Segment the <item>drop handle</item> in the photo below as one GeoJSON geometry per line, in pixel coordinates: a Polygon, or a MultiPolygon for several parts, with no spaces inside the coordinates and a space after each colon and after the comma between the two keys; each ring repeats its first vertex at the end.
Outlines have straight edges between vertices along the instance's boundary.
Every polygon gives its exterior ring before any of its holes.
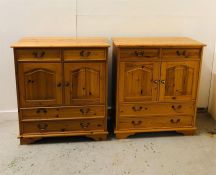
{"type": "Polygon", "coordinates": [[[32,80],[28,80],[27,83],[29,84],[30,83],[34,83],[36,81],[32,80]]]}
{"type": "Polygon", "coordinates": [[[141,106],[133,106],[132,108],[135,112],[140,111],[141,111],[143,107],[141,106]]]}
{"type": "Polygon", "coordinates": [[[48,127],[48,124],[46,123],[41,123],[37,125],[38,129],[40,129],[42,131],[46,131],[48,127]]]}
{"type": "Polygon", "coordinates": [[[89,57],[91,53],[92,52],[83,50],[80,52],[80,56],[85,57],[89,57]]]}
{"type": "Polygon", "coordinates": [[[132,121],[131,123],[136,126],[141,124],[143,122],[140,120],[138,121],[132,121]]]}
{"type": "Polygon", "coordinates": [[[36,114],[37,112],[38,114],[42,112],[45,114],[47,113],[47,110],[44,108],[39,108],[36,110],[36,114]]]}
{"type": "Polygon", "coordinates": [[[144,51],[136,51],[134,52],[137,57],[143,57],[144,55],[144,51]]]}
{"type": "Polygon", "coordinates": [[[176,124],[180,122],[182,120],[178,119],[171,119],[170,122],[174,124],[176,124]]]}
{"type": "Polygon", "coordinates": [[[85,129],[89,127],[90,123],[89,122],[85,123],[81,122],[80,124],[81,128],[85,129]]]}
{"type": "Polygon", "coordinates": [[[186,50],[181,51],[177,50],[176,53],[178,56],[182,56],[187,57],[188,56],[186,50]]]}
{"type": "Polygon", "coordinates": [[[32,55],[36,58],[43,58],[45,54],[45,52],[43,51],[41,52],[33,52],[32,55]]]}
{"type": "Polygon", "coordinates": [[[85,115],[89,113],[90,109],[91,108],[81,108],[80,111],[83,115],[85,115]]]}
{"type": "Polygon", "coordinates": [[[178,106],[172,105],[172,109],[176,111],[180,110],[182,107],[182,105],[176,105],[178,106]]]}

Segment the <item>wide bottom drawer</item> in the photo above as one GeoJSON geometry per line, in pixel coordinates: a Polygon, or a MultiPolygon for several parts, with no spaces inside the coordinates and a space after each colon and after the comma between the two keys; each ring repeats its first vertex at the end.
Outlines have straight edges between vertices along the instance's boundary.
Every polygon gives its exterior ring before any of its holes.
{"type": "Polygon", "coordinates": [[[188,127],[192,127],[193,123],[193,116],[164,116],[146,117],[136,117],[132,116],[134,117],[123,117],[119,119],[118,125],[118,129],[122,130],[129,129],[144,129],[165,128],[169,128],[188,127]]]}
{"type": "Polygon", "coordinates": [[[60,121],[62,120],[54,121],[43,121],[26,122],[22,122],[22,129],[23,133],[38,133],[55,132],[59,132],[78,131],[104,131],[104,119],[102,118],[100,119],[92,119],[74,120],[68,120],[60,121]]]}

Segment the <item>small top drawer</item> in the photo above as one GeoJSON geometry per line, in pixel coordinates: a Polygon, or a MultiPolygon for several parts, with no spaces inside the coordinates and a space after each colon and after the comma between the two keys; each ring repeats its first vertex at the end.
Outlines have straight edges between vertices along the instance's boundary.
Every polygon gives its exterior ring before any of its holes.
{"type": "Polygon", "coordinates": [[[167,59],[179,58],[192,59],[200,59],[201,57],[201,49],[192,49],[186,48],[188,49],[180,48],[182,49],[175,48],[171,48],[173,49],[166,48],[168,49],[163,49],[162,52],[162,58],[167,59]]]}
{"type": "Polygon", "coordinates": [[[148,59],[148,58],[152,59],[155,58],[159,58],[160,56],[160,51],[159,49],[149,48],[144,49],[142,48],[130,48],[126,49],[120,49],[120,58],[124,59],[125,57],[125,59],[130,58],[148,59]]]}
{"type": "Polygon", "coordinates": [[[106,49],[102,49],[86,48],[81,48],[79,49],[75,48],[73,49],[65,49],[63,52],[63,56],[64,60],[85,60],[92,59],[101,60],[105,60],[106,58],[106,49]]]}
{"type": "Polygon", "coordinates": [[[80,107],[76,106],[78,107],[63,107],[60,111],[60,115],[62,118],[66,118],[83,117],[104,117],[105,115],[105,113],[104,106],[78,106],[80,107]]]}
{"type": "Polygon", "coordinates": [[[30,119],[39,120],[44,119],[59,118],[59,108],[37,108],[33,109],[33,108],[31,109],[23,109],[19,112],[21,112],[21,119],[23,120],[30,119]]]}
{"type": "Polygon", "coordinates": [[[16,52],[16,56],[19,62],[20,61],[60,61],[61,59],[60,49],[17,49],[16,52]]]}

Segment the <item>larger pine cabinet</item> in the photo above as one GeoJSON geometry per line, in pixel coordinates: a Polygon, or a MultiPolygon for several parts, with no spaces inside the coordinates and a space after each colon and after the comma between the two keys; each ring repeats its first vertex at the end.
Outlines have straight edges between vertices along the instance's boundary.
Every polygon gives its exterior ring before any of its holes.
{"type": "Polygon", "coordinates": [[[106,139],[107,133],[107,69],[108,41],[104,38],[23,38],[12,46],[14,50],[17,86],[18,102],[19,114],[20,138],[21,144],[25,144],[33,142],[44,137],[77,136],[86,136],[98,140],[102,140],[106,139]]]}
{"type": "Polygon", "coordinates": [[[196,110],[197,96],[200,73],[201,62],[203,49],[204,44],[189,38],[165,38],[113,38],[113,45],[114,49],[113,54],[114,69],[116,70],[116,90],[115,109],[116,113],[115,124],[115,133],[117,138],[125,138],[133,134],[141,132],[175,131],[185,134],[193,134],[196,129],[195,123],[196,117],[196,110]]]}

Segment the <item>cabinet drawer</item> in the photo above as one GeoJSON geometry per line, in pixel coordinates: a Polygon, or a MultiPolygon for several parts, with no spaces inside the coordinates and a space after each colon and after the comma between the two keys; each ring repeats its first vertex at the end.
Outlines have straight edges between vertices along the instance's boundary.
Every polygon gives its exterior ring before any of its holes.
{"type": "Polygon", "coordinates": [[[180,114],[188,114],[193,115],[194,113],[194,103],[167,103],[149,104],[141,104],[137,103],[139,104],[124,104],[120,105],[120,107],[119,112],[120,116],[134,116],[153,115],[167,115],[171,114],[175,115],[180,114]]]}
{"type": "Polygon", "coordinates": [[[174,49],[162,49],[162,58],[165,59],[181,58],[184,59],[182,58],[189,59],[200,59],[201,57],[201,49],[185,49],[181,48],[181,49],[176,48],[174,49]]]}
{"type": "Polygon", "coordinates": [[[23,109],[19,112],[21,112],[22,120],[31,119],[39,120],[42,119],[59,118],[60,117],[59,114],[59,108],[38,108],[34,109],[23,109]]]}
{"type": "Polygon", "coordinates": [[[146,118],[140,117],[131,117],[121,118],[119,119],[118,128],[123,130],[126,129],[148,129],[165,128],[169,128],[188,127],[192,127],[193,121],[193,117],[191,116],[162,116],[158,117],[157,116],[153,117],[144,117],[146,118]]]}
{"type": "Polygon", "coordinates": [[[65,49],[63,52],[63,56],[64,60],[83,60],[81,59],[88,60],[88,59],[105,60],[106,58],[106,49],[96,49],[84,48],[82,49],[65,49]]]}
{"type": "Polygon", "coordinates": [[[133,58],[144,59],[144,60],[149,58],[154,59],[152,58],[156,58],[156,59],[160,57],[160,53],[159,49],[150,49],[152,48],[148,49],[136,48],[133,48],[129,49],[120,49],[120,56],[121,60],[124,59],[133,58]]]}
{"type": "Polygon", "coordinates": [[[60,117],[65,118],[82,117],[94,117],[98,116],[103,117],[105,116],[105,113],[104,106],[83,106],[81,107],[67,107],[61,108],[60,113],[60,117]]]}
{"type": "Polygon", "coordinates": [[[37,133],[56,132],[66,132],[75,131],[73,132],[80,131],[96,131],[100,130],[100,131],[104,130],[104,119],[85,119],[81,120],[77,120],[59,121],[52,121],[34,122],[24,122],[22,123],[22,127],[23,133],[37,133]]]}
{"type": "Polygon", "coordinates": [[[60,61],[61,59],[60,49],[17,49],[16,52],[16,56],[19,62],[20,61],[60,61]]]}

